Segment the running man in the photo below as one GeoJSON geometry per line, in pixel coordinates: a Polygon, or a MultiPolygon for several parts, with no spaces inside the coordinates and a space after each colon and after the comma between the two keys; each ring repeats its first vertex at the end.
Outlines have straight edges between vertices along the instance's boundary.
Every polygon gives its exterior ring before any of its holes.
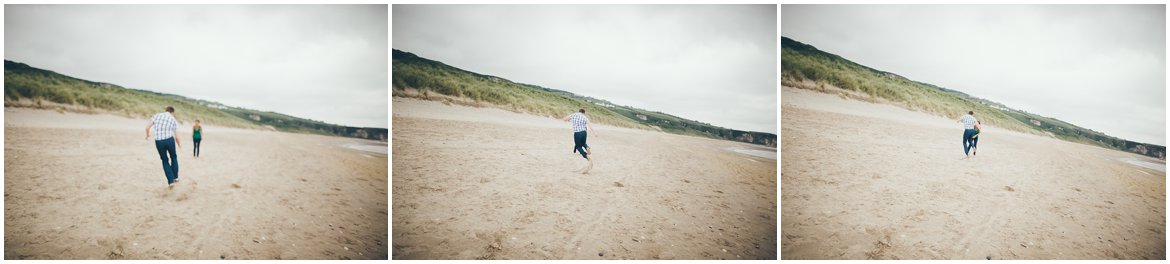
{"type": "MultiPolygon", "coordinates": [[[[593,166],[590,156],[592,152],[586,142],[587,136],[587,130],[596,133],[592,128],[588,119],[584,114],[586,109],[582,108],[578,112],[566,116],[563,120],[571,123],[574,134],[574,142],[575,144],[573,149],[574,153],[578,153],[589,162],[589,167],[593,166]]],[[[588,168],[582,172],[584,173],[588,172],[588,168]]]]}
{"type": "Polygon", "coordinates": [[[973,111],[969,111],[966,115],[961,116],[958,121],[963,123],[964,127],[963,142],[964,152],[967,156],[967,158],[970,158],[970,153],[971,148],[975,146],[974,140],[973,136],[975,135],[975,126],[978,121],[976,119],[973,115],[973,111]]]}
{"type": "Polygon", "coordinates": [[[168,188],[173,187],[173,184],[179,181],[178,170],[179,172],[176,150],[176,146],[181,147],[177,136],[178,124],[177,120],[173,117],[174,107],[167,106],[164,111],[153,116],[146,127],[146,139],[150,139],[152,128],[154,133],[155,145],[161,160],[163,168],[168,184],[168,188]]]}

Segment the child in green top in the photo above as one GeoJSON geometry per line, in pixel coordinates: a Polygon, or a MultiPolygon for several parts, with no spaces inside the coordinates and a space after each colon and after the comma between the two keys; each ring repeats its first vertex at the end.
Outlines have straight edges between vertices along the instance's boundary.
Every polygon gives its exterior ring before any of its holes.
{"type": "Polygon", "coordinates": [[[196,158],[199,156],[199,149],[202,138],[201,136],[202,128],[200,124],[200,120],[196,119],[195,122],[193,129],[194,154],[196,158]]]}
{"type": "Polygon", "coordinates": [[[971,150],[972,148],[972,155],[975,155],[977,149],[976,146],[978,141],[978,137],[980,133],[981,129],[981,122],[977,121],[977,122],[974,128],[974,134],[972,137],[971,150]]]}

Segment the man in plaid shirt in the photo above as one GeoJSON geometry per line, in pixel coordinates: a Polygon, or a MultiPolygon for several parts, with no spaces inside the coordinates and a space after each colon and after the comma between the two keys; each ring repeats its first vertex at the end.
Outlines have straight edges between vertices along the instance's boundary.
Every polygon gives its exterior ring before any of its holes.
{"type": "Polygon", "coordinates": [[[150,139],[152,128],[154,133],[155,145],[161,159],[164,172],[168,182],[168,187],[172,187],[179,180],[178,171],[179,170],[176,152],[176,145],[181,148],[177,135],[178,125],[178,121],[173,117],[174,108],[168,105],[164,111],[153,116],[146,127],[146,139],[150,139]]]}
{"type": "Polygon", "coordinates": [[[575,144],[574,148],[574,152],[579,153],[582,157],[591,162],[589,155],[591,151],[586,143],[587,135],[587,130],[596,132],[589,123],[588,118],[584,115],[585,111],[582,107],[578,113],[573,113],[562,120],[571,122],[574,133],[574,140],[575,144]]]}

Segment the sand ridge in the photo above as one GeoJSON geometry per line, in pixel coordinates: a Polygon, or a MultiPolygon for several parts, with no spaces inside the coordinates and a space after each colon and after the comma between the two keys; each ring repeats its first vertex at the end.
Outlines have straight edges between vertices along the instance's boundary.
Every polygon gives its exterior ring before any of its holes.
{"type": "Polygon", "coordinates": [[[976,159],[963,160],[960,124],[945,118],[786,87],[782,89],[781,258],[787,259],[1165,259],[1165,172],[1128,164],[1123,159],[1138,159],[1165,165],[1163,161],[1123,152],[990,128],[985,130],[976,159]]]}
{"type": "Polygon", "coordinates": [[[776,237],[776,161],[729,151],[728,147],[752,147],[740,143],[597,125],[588,141],[594,152],[595,165],[587,176],[576,172],[586,163],[572,152],[572,137],[567,123],[551,118],[535,117],[498,110],[447,105],[394,97],[393,136],[393,259],[776,259],[776,237]]]}

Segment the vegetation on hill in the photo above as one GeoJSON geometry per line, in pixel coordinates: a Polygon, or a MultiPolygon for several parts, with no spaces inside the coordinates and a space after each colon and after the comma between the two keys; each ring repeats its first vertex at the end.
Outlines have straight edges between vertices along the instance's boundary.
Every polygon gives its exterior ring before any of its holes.
{"type": "Polygon", "coordinates": [[[1078,142],[1131,152],[1161,159],[1165,159],[1165,146],[1140,143],[1109,136],[1099,132],[1073,125],[1063,121],[1013,109],[999,103],[969,95],[961,92],[907,79],[896,74],[867,67],[786,37],[782,37],[781,60],[781,78],[784,86],[830,92],[838,89],[864,95],[865,99],[878,100],[902,106],[909,109],[954,118],[968,111],[975,111],[983,123],[1020,132],[1048,135],[1067,141],[1078,142]]]}
{"type": "Polygon", "coordinates": [[[533,85],[513,82],[503,78],[471,72],[450,66],[440,62],[423,58],[411,53],[394,49],[392,56],[392,77],[393,96],[418,98],[474,106],[492,106],[514,111],[556,118],[561,118],[584,107],[593,122],[627,128],[654,129],[672,133],[738,141],[770,146],[776,146],[776,134],[745,131],[724,128],[663,113],[613,104],[606,100],[577,95],[570,92],[533,85]]]}
{"type": "Polygon", "coordinates": [[[257,129],[268,128],[280,131],[351,137],[385,141],[388,137],[387,128],[365,128],[341,126],[274,113],[227,106],[214,102],[189,98],[181,96],[127,88],[112,84],[84,80],[37,68],[21,63],[5,60],[5,107],[26,107],[85,113],[109,113],[138,118],[146,118],[161,111],[168,105],[177,108],[176,117],[182,123],[190,123],[199,118],[203,123],[232,127],[257,129]]]}

